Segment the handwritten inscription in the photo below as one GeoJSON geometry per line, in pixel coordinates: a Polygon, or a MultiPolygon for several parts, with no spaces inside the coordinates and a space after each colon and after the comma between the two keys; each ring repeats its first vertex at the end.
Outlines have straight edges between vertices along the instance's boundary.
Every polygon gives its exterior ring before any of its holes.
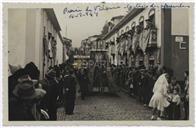
{"type": "Polygon", "coordinates": [[[78,7],[74,8],[71,8],[65,7],[63,11],[63,14],[67,15],[69,18],[73,18],[89,16],[91,17],[95,17],[99,16],[99,13],[102,12],[106,11],[115,10],[123,8],[128,10],[129,11],[133,9],[134,8],[190,8],[190,6],[186,5],[185,5],[182,3],[175,4],[167,3],[160,4],[156,3],[146,4],[141,3],[138,3],[134,4],[127,4],[123,6],[117,5],[109,5],[111,6],[104,4],[93,6],[86,6],[86,7],[82,9],[78,7]]]}
{"type": "Polygon", "coordinates": [[[84,9],[79,9],[78,7],[74,9],[69,9],[66,7],[65,9],[64,7],[63,14],[68,14],[69,16],[69,18],[81,17],[86,16],[98,16],[99,12],[112,10],[122,8],[119,6],[110,6],[102,5],[98,5],[93,7],[88,6],[84,9]]]}

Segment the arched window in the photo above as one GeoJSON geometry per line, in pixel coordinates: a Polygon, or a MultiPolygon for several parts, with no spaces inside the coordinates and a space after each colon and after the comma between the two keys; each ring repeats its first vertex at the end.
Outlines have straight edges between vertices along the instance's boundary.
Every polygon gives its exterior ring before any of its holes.
{"type": "Polygon", "coordinates": [[[143,30],[144,26],[144,16],[141,16],[139,19],[139,24],[142,28],[143,30]]]}
{"type": "Polygon", "coordinates": [[[132,30],[135,31],[135,29],[136,23],[134,21],[131,26],[132,30]]]}
{"type": "Polygon", "coordinates": [[[124,32],[124,30],[121,30],[121,34],[125,33],[124,32]]]}
{"type": "Polygon", "coordinates": [[[118,38],[120,35],[118,30],[117,35],[118,38]]]}
{"type": "Polygon", "coordinates": [[[149,12],[149,14],[148,12],[149,21],[153,23],[154,26],[155,24],[155,9],[153,7],[149,12]]]}
{"type": "Polygon", "coordinates": [[[153,8],[151,9],[150,10],[148,14],[148,16],[154,15],[155,13],[155,9],[153,8]]]}
{"type": "Polygon", "coordinates": [[[126,27],[126,32],[130,31],[129,30],[129,26],[126,27]]]}

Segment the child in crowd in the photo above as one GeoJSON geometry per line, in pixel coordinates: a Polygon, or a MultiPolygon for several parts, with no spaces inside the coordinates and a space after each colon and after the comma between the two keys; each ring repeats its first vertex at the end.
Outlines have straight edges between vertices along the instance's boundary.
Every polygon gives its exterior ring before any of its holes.
{"type": "Polygon", "coordinates": [[[180,107],[181,99],[179,94],[179,90],[176,88],[172,89],[174,90],[170,90],[169,88],[168,93],[168,100],[170,103],[170,104],[167,108],[167,110],[166,108],[168,118],[166,119],[171,120],[179,120],[180,118],[180,107]]]}
{"type": "Polygon", "coordinates": [[[172,106],[173,107],[172,103],[173,93],[173,89],[171,88],[171,84],[170,84],[167,89],[168,96],[167,99],[168,100],[170,104],[165,110],[164,114],[166,114],[166,118],[169,120],[172,120],[173,111],[172,108],[173,110],[172,106]]]}
{"type": "Polygon", "coordinates": [[[173,110],[173,120],[179,120],[180,118],[180,107],[181,99],[179,93],[179,91],[176,87],[173,91],[172,105],[173,107],[172,106],[173,110]]]}

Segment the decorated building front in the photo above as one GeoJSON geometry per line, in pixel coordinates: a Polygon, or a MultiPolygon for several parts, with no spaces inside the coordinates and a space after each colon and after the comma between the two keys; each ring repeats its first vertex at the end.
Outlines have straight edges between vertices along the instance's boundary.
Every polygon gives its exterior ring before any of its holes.
{"type": "Polygon", "coordinates": [[[116,51],[111,54],[111,51],[109,54],[109,56],[112,56],[113,60],[118,60],[116,61],[111,61],[112,64],[119,65],[123,64],[129,66],[129,67],[136,66],[134,67],[144,66],[148,68],[151,65],[156,65],[160,63],[160,59],[159,55],[160,49],[160,43],[158,43],[158,40],[160,40],[160,29],[156,29],[160,26],[159,18],[160,14],[160,10],[152,8],[153,9],[134,9],[127,14],[117,25],[113,27],[113,28],[104,38],[105,42],[111,44],[107,47],[112,51],[116,51]]]}
{"type": "Polygon", "coordinates": [[[188,8],[174,9],[176,8],[164,8],[158,7],[156,8],[134,8],[128,12],[128,14],[123,17],[121,21],[112,28],[103,38],[104,42],[109,45],[108,48],[109,50],[108,55],[110,59],[112,58],[111,64],[118,65],[122,65],[122,64],[126,65],[130,67],[144,67],[148,69],[151,66],[164,66],[173,69],[174,74],[177,79],[182,80],[183,78],[183,72],[189,68],[188,63],[188,56],[189,50],[188,46],[190,38],[189,35],[190,28],[189,23],[190,12],[188,8]],[[182,56],[186,61],[179,60],[182,56]]]}

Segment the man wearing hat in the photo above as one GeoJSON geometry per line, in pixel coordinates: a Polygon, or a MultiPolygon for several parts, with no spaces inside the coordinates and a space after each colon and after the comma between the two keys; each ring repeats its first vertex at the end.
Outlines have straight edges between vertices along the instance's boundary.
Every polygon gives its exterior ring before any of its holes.
{"type": "Polygon", "coordinates": [[[9,120],[22,120],[20,121],[27,120],[40,120],[40,111],[36,108],[36,104],[40,101],[39,100],[43,98],[46,93],[47,92],[42,89],[35,89],[34,85],[37,83],[30,80],[25,80],[20,82],[15,86],[15,87],[13,91],[14,98],[10,99],[9,104],[9,120]]]}
{"type": "Polygon", "coordinates": [[[149,78],[146,72],[148,72],[144,69],[141,69],[141,92],[142,96],[141,94],[143,104],[145,105],[143,106],[147,106],[147,105],[149,101],[148,100],[148,93],[151,91],[149,85],[149,78]]]}
{"type": "Polygon", "coordinates": [[[56,120],[57,118],[57,98],[59,94],[57,93],[59,93],[59,89],[58,82],[56,78],[56,74],[55,70],[51,69],[52,70],[49,70],[45,76],[46,76],[47,85],[43,85],[45,86],[43,87],[46,91],[47,92],[46,96],[44,100],[46,108],[47,110],[48,108],[48,112],[50,119],[51,120],[56,120]]]}
{"type": "Polygon", "coordinates": [[[65,113],[69,115],[72,115],[74,110],[75,103],[76,93],[76,82],[77,84],[75,77],[73,75],[73,71],[74,70],[70,69],[66,72],[65,78],[64,76],[64,81],[63,83],[64,87],[65,103],[65,113]]]}

